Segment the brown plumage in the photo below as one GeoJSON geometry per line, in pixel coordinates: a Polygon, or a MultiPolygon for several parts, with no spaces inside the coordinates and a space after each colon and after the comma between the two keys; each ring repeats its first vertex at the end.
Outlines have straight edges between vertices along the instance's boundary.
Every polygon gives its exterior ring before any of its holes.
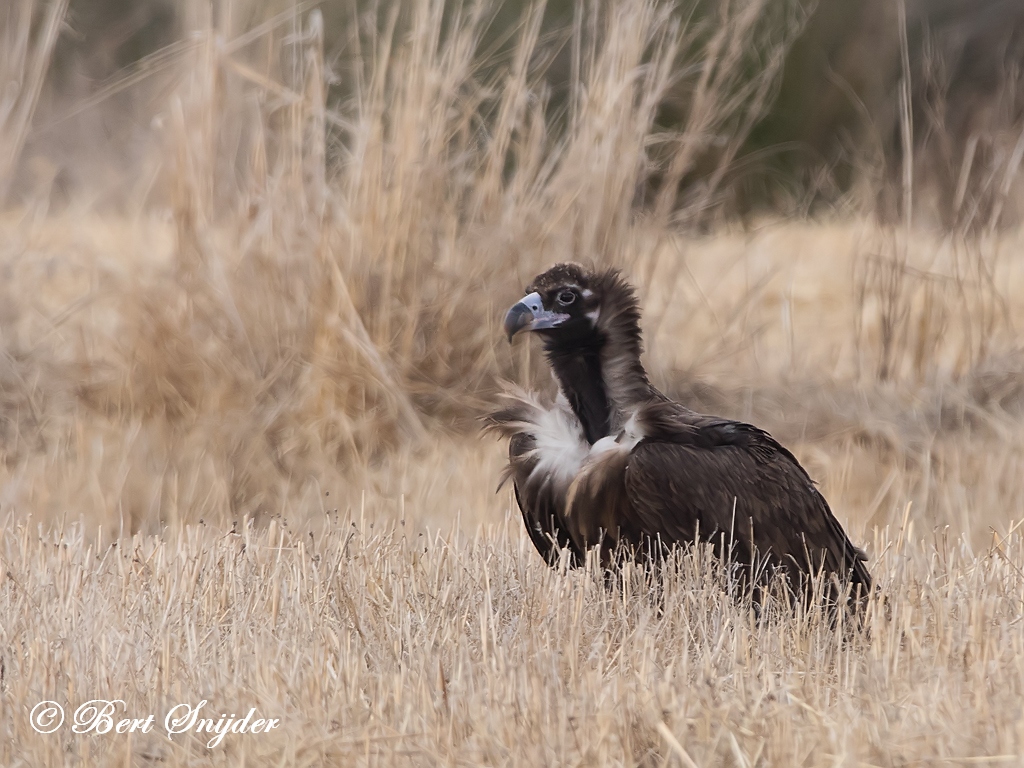
{"type": "Polygon", "coordinates": [[[582,564],[586,550],[597,546],[606,567],[621,552],[642,559],[657,559],[674,546],[706,540],[732,562],[757,569],[753,581],[760,583],[781,570],[798,590],[810,583],[807,577],[824,571],[833,599],[848,585],[854,600],[869,593],[872,583],[861,552],[852,544],[811,479],[792,454],[761,429],[745,423],[699,414],[669,399],[650,384],[641,362],[640,310],[633,290],[617,271],[592,272],[576,264],[558,264],[536,278],[527,289],[527,296],[509,310],[504,324],[510,340],[522,329],[539,333],[560,390],[555,403],[546,405],[521,389],[504,394],[502,406],[488,417],[489,428],[511,439],[506,477],[511,478],[527,530],[540,554],[553,565],[560,550],[568,550],[573,565],[582,564]]]}

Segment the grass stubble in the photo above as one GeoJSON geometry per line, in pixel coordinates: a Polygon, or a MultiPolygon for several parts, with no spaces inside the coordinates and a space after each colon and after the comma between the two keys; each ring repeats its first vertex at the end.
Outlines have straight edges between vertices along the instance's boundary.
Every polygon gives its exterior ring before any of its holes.
{"type": "MultiPolygon", "coordinates": [[[[506,67],[481,68],[477,43],[487,14],[473,6],[452,20],[432,1],[353,39],[351,61],[325,66],[318,15],[293,10],[248,30],[190,4],[191,36],[125,76],[124,86],[163,93],[148,157],[116,214],[79,199],[56,211],[37,198],[9,206],[0,220],[0,515],[0,761],[6,765],[292,764],[653,765],[1013,764],[1024,760],[1024,591],[1021,358],[1013,331],[1024,321],[1017,231],[934,233],[920,227],[887,227],[849,211],[828,220],[719,223],[702,236],[680,234],[679,225],[709,220],[740,138],[769,99],[784,47],[801,21],[751,0],[710,21],[681,26],[660,3],[616,3],[572,29],[573,86],[563,112],[549,111],[540,75],[540,10],[526,13],[506,67]],[[541,266],[570,257],[623,266],[642,289],[650,369],[660,385],[696,407],[759,422],[796,450],[869,560],[888,605],[872,607],[863,634],[835,633],[820,616],[771,611],[761,619],[727,595],[714,568],[699,551],[680,557],[655,601],[641,574],[608,591],[594,573],[547,569],[530,547],[509,492],[494,493],[503,447],[477,436],[472,423],[500,378],[537,376],[537,352],[500,343],[499,312],[541,266]],[[94,698],[124,700],[123,717],[157,716],[152,734],[37,734],[28,710],[46,698],[73,708],[94,698]],[[203,735],[162,733],[163,715],[175,705],[207,700],[210,717],[256,710],[283,723],[269,734],[230,734],[212,748],[203,735]],[[691,106],[672,132],[655,126],[660,98],[684,78],[691,106]],[[718,145],[721,167],[681,202],[669,194],[718,145]],[[350,98],[328,109],[324,82],[348,77],[350,98]],[[655,172],[663,182],[640,215],[633,198],[655,172]]],[[[8,19],[4,77],[24,84],[0,119],[5,168],[23,151],[60,7],[23,1],[8,19]]]]}

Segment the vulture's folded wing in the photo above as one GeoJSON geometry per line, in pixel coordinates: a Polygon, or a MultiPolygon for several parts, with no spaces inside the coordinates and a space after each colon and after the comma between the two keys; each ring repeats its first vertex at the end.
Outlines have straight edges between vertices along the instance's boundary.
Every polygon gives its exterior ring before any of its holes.
{"type": "Polygon", "coordinates": [[[582,561],[582,555],[573,544],[566,529],[564,518],[565,493],[547,477],[534,471],[538,462],[535,450],[535,439],[528,434],[518,433],[510,438],[508,472],[513,482],[517,502],[530,538],[541,555],[551,565],[556,564],[561,549],[570,548],[573,566],[582,561]]]}
{"type": "Polygon", "coordinates": [[[761,562],[813,574],[823,567],[826,572],[861,583],[865,594],[871,583],[860,552],[851,543],[825,501],[796,459],[767,433],[741,422],[703,418],[671,428],[663,422],[655,438],[642,440],[634,449],[624,475],[630,505],[627,514],[633,517],[628,526],[669,543],[692,542],[696,539],[733,546],[733,553],[741,562],[750,562],[755,551],[761,562]]]}

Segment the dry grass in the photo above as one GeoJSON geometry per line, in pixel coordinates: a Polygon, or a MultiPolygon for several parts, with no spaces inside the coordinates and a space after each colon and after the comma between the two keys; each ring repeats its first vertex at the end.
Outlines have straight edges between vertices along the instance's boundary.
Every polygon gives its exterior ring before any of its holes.
{"type": "MultiPolygon", "coordinates": [[[[786,765],[1022,762],[1023,552],[1016,521],[1024,520],[1024,365],[1014,332],[1024,321],[1019,231],[947,236],[850,217],[832,222],[777,222],[685,235],[678,223],[710,220],[737,140],[770,97],[783,45],[800,21],[748,0],[701,29],[679,25],[660,3],[612,3],[570,33],[575,77],[568,115],[547,111],[539,9],[525,16],[508,67],[480,67],[481,8],[448,19],[439,0],[355,33],[349,59],[325,64],[318,15],[288,12],[252,30],[231,28],[248,5],[212,18],[204,2],[188,6],[195,33],[106,90],[161,84],[166,95],[146,136],[153,149],[116,213],[77,199],[57,212],[41,197],[0,217],[0,649],[0,762],[7,764],[463,764],[786,765]],[[546,382],[535,352],[500,342],[499,314],[540,266],[568,257],[624,266],[643,294],[649,365],[658,383],[695,407],[759,422],[796,450],[856,540],[866,544],[889,607],[872,612],[867,633],[844,637],[813,616],[772,615],[760,622],[726,595],[708,562],[684,557],[658,602],[639,576],[620,592],[606,590],[594,574],[551,572],[530,549],[509,493],[494,494],[503,447],[478,437],[474,421],[502,376],[546,382]],[[157,716],[154,734],[36,735],[27,714],[43,698],[73,707],[93,698],[124,699],[129,717],[157,716]],[[206,698],[215,710],[282,718],[282,729],[205,748],[205,738],[160,735],[167,709],[206,698]],[[684,202],[673,191],[709,146],[721,146],[721,167],[684,202]],[[692,95],[679,132],[657,133],[654,119],[667,89],[692,95]],[[350,84],[351,101],[327,107],[324,88],[329,69],[350,84]],[[642,215],[636,206],[651,179],[661,180],[642,215]],[[766,74],[751,84],[740,76],[755,60],[766,74]]],[[[0,73],[35,71],[14,123],[0,122],[0,149],[16,163],[46,57],[46,8],[25,0],[9,38],[27,41],[20,64],[5,52],[0,73]]]]}
{"type": "Polygon", "coordinates": [[[41,535],[30,521],[10,524],[4,536],[2,758],[5,764],[225,764],[796,765],[1019,762],[1021,743],[1019,703],[1024,687],[1021,665],[1022,541],[1017,533],[978,552],[952,537],[921,538],[915,526],[879,533],[873,568],[892,608],[871,613],[867,633],[845,639],[815,617],[777,612],[760,621],[725,595],[708,562],[691,555],[667,578],[660,603],[641,578],[610,592],[592,572],[553,572],[541,564],[513,519],[466,536],[454,531],[417,535],[401,525],[381,525],[387,510],[369,505],[354,524],[344,515],[314,533],[283,524],[228,533],[201,526],[161,537],[123,537],[111,542],[73,527],[41,535]],[[128,735],[35,734],[27,725],[28,707],[45,697],[74,706],[93,698],[122,698],[116,717],[156,717],[153,733],[128,735]],[[207,700],[216,717],[256,708],[260,716],[280,718],[284,726],[269,734],[229,734],[217,747],[207,748],[208,735],[162,733],[164,716],[173,706],[207,700]]]}

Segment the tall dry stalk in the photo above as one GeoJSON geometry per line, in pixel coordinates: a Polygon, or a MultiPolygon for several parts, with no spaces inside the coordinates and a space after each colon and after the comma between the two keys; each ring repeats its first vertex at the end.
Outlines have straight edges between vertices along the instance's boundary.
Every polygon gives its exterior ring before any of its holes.
{"type": "Polygon", "coordinates": [[[68,0],[11,0],[0,12],[0,207],[6,202],[15,169],[26,141],[68,5],[68,0]]]}
{"type": "Polygon", "coordinates": [[[879,228],[872,237],[873,243],[855,264],[854,291],[856,342],[861,348],[860,356],[874,367],[874,377],[883,382],[905,379],[918,383],[960,379],[985,366],[995,348],[1004,348],[1013,338],[1013,320],[1009,311],[1005,287],[999,284],[998,272],[1003,268],[999,240],[976,233],[961,232],[943,238],[932,253],[910,255],[910,235],[903,229],[879,228]]]}

